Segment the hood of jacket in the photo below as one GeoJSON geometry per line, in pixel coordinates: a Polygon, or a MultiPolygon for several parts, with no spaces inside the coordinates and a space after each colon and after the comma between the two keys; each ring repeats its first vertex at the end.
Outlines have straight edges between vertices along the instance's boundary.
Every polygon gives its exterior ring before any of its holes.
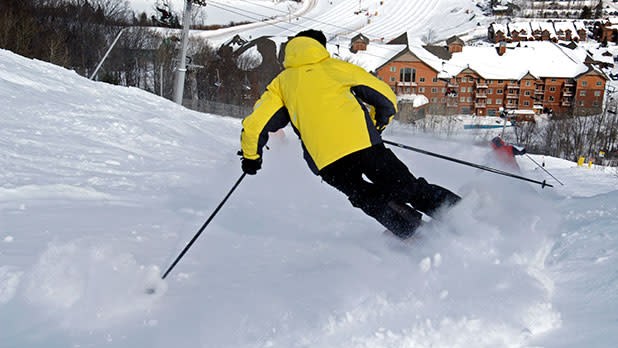
{"type": "Polygon", "coordinates": [[[314,39],[307,37],[297,37],[289,41],[289,42],[286,46],[285,51],[284,68],[291,68],[297,67],[305,65],[317,63],[330,57],[329,53],[324,46],[314,39]]]}

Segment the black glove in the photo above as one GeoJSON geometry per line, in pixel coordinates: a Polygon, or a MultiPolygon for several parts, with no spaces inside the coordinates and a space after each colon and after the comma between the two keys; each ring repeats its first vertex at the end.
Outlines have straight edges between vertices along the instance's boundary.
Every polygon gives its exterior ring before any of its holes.
{"type": "Polygon", "coordinates": [[[241,167],[244,173],[251,175],[256,175],[257,171],[261,169],[262,160],[261,157],[257,159],[252,159],[244,158],[243,156],[241,167]]]}

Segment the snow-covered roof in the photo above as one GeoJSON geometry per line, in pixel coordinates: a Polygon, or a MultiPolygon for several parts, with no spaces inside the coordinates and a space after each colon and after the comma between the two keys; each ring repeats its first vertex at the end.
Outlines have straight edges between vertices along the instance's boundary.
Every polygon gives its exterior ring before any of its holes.
{"type": "Polygon", "coordinates": [[[533,42],[520,43],[522,47],[510,48],[500,57],[495,47],[479,47],[465,46],[461,52],[453,53],[450,60],[442,60],[428,52],[422,47],[411,47],[410,50],[419,58],[439,72],[438,78],[450,78],[457,75],[468,67],[487,79],[505,79],[518,80],[529,73],[537,77],[557,77],[572,78],[589,70],[584,62],[586,55],[585,50],[573,50],[545,41],[535,41],[533,42]]]}
{"type": "Polygon", "coordinates": [[[613,56],[607,56],[602,54],[609,51],[605,50],[595,50],[591,52],[589,50],[588,52],[592,58],[593,59],[598,62],[601,62],[609,64],[614,64],[613,56]]]}
{"type": "Polygon", "coordinates": [[[542,31],[548,31],[550,36],[550,38],[557,38],[557,36],[552,23],[550,22],[538,22],[540,27],[542,31]]]}
{"type": "Polygon", "coordinates": [[[428,98],[424,95],[410,94],[404,94],[396,96],[398,101],[402,101],[411,102],[413,107],[419,107],[423,105],[428,104],[429,102],[428,98]]]}
{"type": "Polygon", "coordinates": [[[504,33],[504,34],[508,33],[508,31],[507,26],[503,24],[493,23],[492,22],[491,26],[494,32],[496,32],[500,31],[504,33]]]}
{"type": "Polygon", "coordinates": [[[339,43],[328,43],[327,48],[333,57],[345,60],[362,67],[368,71],[374,71],[386,62],[390,60],[395,56],[405,50],[406,45],[396,45],[373,42],[367,45],[366,50],[361,50],[353,53],[349,50],[350,42],[349,40],[343,40],[339,43]]]}
{"type": "Polygon", "coordinates": [[[513,32],[513,31],[529,33],[531,32],[531,28],[529,22],[512,22],[508,24],[509,32],[513,32]]]}
{"type": "Polygon", "coordinates": [[[566,21],[557,21],[555,22],[554,23],[554,27],[556,31],[560,31],[561,30],[565,32],[565,34],[567,30],[571,30],[569,31],[574,32],[576,31],[574,26],[573,23],[574,22],[566,21]]]}
{"type": "Polygon", "coordinates": [[[542,31],[542,29],[540,23],[542,22],[533,21],[531,22],[529,22],[531,28],[533,32],[538,30],[541,31],[542,31]]]}
{"type": "Polygon", "coordinates": [[[586,30],[586,27],[583,21],[573,21],[573,24],[576,30],[586,30]]]}

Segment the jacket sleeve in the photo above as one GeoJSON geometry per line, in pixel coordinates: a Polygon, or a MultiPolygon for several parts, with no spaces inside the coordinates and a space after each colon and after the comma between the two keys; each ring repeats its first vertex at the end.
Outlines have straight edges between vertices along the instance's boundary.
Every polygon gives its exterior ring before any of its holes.
{"type": "Polygon", "coordinates": [[[374,110],[370,113],[375,124],[384,126],[387,125],[397,112],[397,101],[396,96],[390,87],[385,83],[359,67],[352,65],[355,71],[354,75],[355,79],[354,84],[351,89],[356,96],[364,102],[372,106],[374,110]]]}
{"type": "Polygon", "coordinates": [[[242,121],[241,146],[244,157],[250,159],[257,159],[261,157],[263,146],[268,142],[268,132],[273,132],[286,126],[289,121],[289,114],[282,100],[279,85],[279,79],[277,76],[269,85],[259,100],[255,104],[253,112],[242,121]]]}

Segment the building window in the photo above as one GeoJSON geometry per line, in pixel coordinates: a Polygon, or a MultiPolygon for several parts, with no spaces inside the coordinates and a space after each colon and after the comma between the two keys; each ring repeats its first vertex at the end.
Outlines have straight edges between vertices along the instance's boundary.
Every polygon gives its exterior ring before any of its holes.
{"type": "Polygon", "coordinates": [[[549,96],[548,99],[549,102],[553,102],[554,101],[554,97],[553,96],[549,96]]]}
{"type": "Polygon", "coordinates": [[[433,78],[432,81],[433,82],[435,83],[439,81],[438,80],[437,78],[433,78]]]}
{"type": "Polygon", "coordinates": [[[425,92],[425,88],[423,87],[419,87],[418,89],[419,93],[424,93],[425,92]]]}
{"type": "Polygon", "coordinates": [[[467,100],[467,102],[472,102],[472,97],[468,97],[467,100]]]}
{"type": "Polygon", "coordinates": [[[583,106],[581,107],[585,106],[585,103],[582,99],[580,102],[580,106],[583,106]]]}
{"type": "Polygon", "coordinates": [[[490,88],[491,89],[487,89],[487,94],[492,94],[493,92],[494,91],[490,88]]]}
{"type": "Polygon", "coordinates": [[[438,91],[438,89],[434,87],[435,88],[431,88],[431,92],[433,93],[437,93],[438,91]]]}
{"type": "Polygon", "coordinates": [[[498,80],[498,84],[502,84],[505,82],[502,80],[498,80]]]}
{"type": "Polygon", "coordinates": [[[487,99],[487,104],[492,104],[492,99],[487,99]]]}
{"type": "Polygon", "coordinates": [[[556,78],[551,78],[551,82],[556,82],[556,78]]]}
{"type": "Polygon", "coordinates": [[[441,98],[441,102],[444,103],[446,102],[446,98],[442,97],[444,98],[441,98]]]}
{"type": "Polygon", "coordinates": [[[501,89],[497,89],[496,92],[498,94],[503,94],[503,90],[501,89]]]}
{"type": "Polygon", "coordinates": [[[397,79],[393,76],[391,76],[390,79],[391,82],[395,82],[396,80],[397,79]]]}
{"type": "Polygon", "coordinates": [[[461,80],[462,82],[466,82],[467,80],[467,78],[466,77],[462,77],[461,80]]]}
{"type": "Polygon", "coordinates": [[[508,102],[508,104],[513,104],[513,100],[511,99],[509,99],[508,102]]]}
{"type": "Polygon", "coordinates": [[[431,103],[436,103],[437,101],[437,99],[435,98],[431,98],[431,103]]]}
{"type": "Polygon", "coordinates": [[[466,90],[470,93],[473,92],[473,88],[472,87],[468,87],[468,90],[466,90]]]}
{"type": "Polygon", "coordinates": [[[580,96],[586,96],[586,91],[580,91],[580,96]]]}
{"type": "Polygon", "coordinates": [[[531,82],[530,81],[526,81],[525,85],[527,86],[531,86],[531,82]]]}
{"type": "Polygon", "coordinates": [[[442,88],[442,93],[446,93],[446,88],[442,88]]]}
{"type": "Polygon", "coordinates": [[[400,71],[400,82],[415,82],[416,80],[416,70],[411,68],[401,68],[400,71]]]}
{"type": "Polygon", "coordinates": [[[556,88],[555,90],[555,87],[550,87],[549,90],[551,92],[555,92],[556,88]]]}
{"type": "Polygon", "coordinates": [[[525,91],[524,94],[526,96],[530,96],[531,95],[530,91],[525,91]]]}
{"type": "Polygon", "coordinates": [[[599,91],[595,91],[594,94],[594,96],[598,96],[597,97],[601,95],[601,92],[599,91]]]}
{"type": "Polygon", "coordinates": [[[465,87],[461,87],[460,91],[463,92],[467,91],[466,90],[466,88],[465,87]]]}
{"type": "Polygon", "coordinates": [[[587,81],[582,81],[581,85],[583,86],[587,86],[587,81]]]}
{"type": "Polygon", "coordinates": [[[594,106],[599,106],[599,102],[597,101],[593,101],[592,104],[594,106]]]}
{"type": "Polygon", "coordinates": [[[460,102],[465,102],[466,100],[466,98],[465,97],[461,97],[460,100],[460,102]]]}
{"type": "Polygon", "coordinates": [[[503,99],[496,99],[495,104],[501,105],[503,101],[501,100],[503,99]]]}
{"type": "Polygon", "coordinates": [[[600,86],[598,87],[602,86],[602,82],[601,81],[597,81],[599,82],[596,82],[596,86],[600,86]]]}
{"type": "Polygon", "coordinates": [[[420,77],[419,80],[421,82],[425,82],[425,78],[424,77],[420,77]]]}
{"type": "Polygon", "coordinates": [[[524,101],[523,104],[525,106],[529,106],[529,101],[524,101]]]}
{"type": "Polygon", "coordinates": [[[390,72],[396,72],[397,70],[398,69],[394,66],[391,66],[390,68],[390,72]]]}
{"type": "Polygon", "coordinates": [[[405,92],[409,94],[411,91],[410,87],[406,87],[405,90],[405,92]]]}

